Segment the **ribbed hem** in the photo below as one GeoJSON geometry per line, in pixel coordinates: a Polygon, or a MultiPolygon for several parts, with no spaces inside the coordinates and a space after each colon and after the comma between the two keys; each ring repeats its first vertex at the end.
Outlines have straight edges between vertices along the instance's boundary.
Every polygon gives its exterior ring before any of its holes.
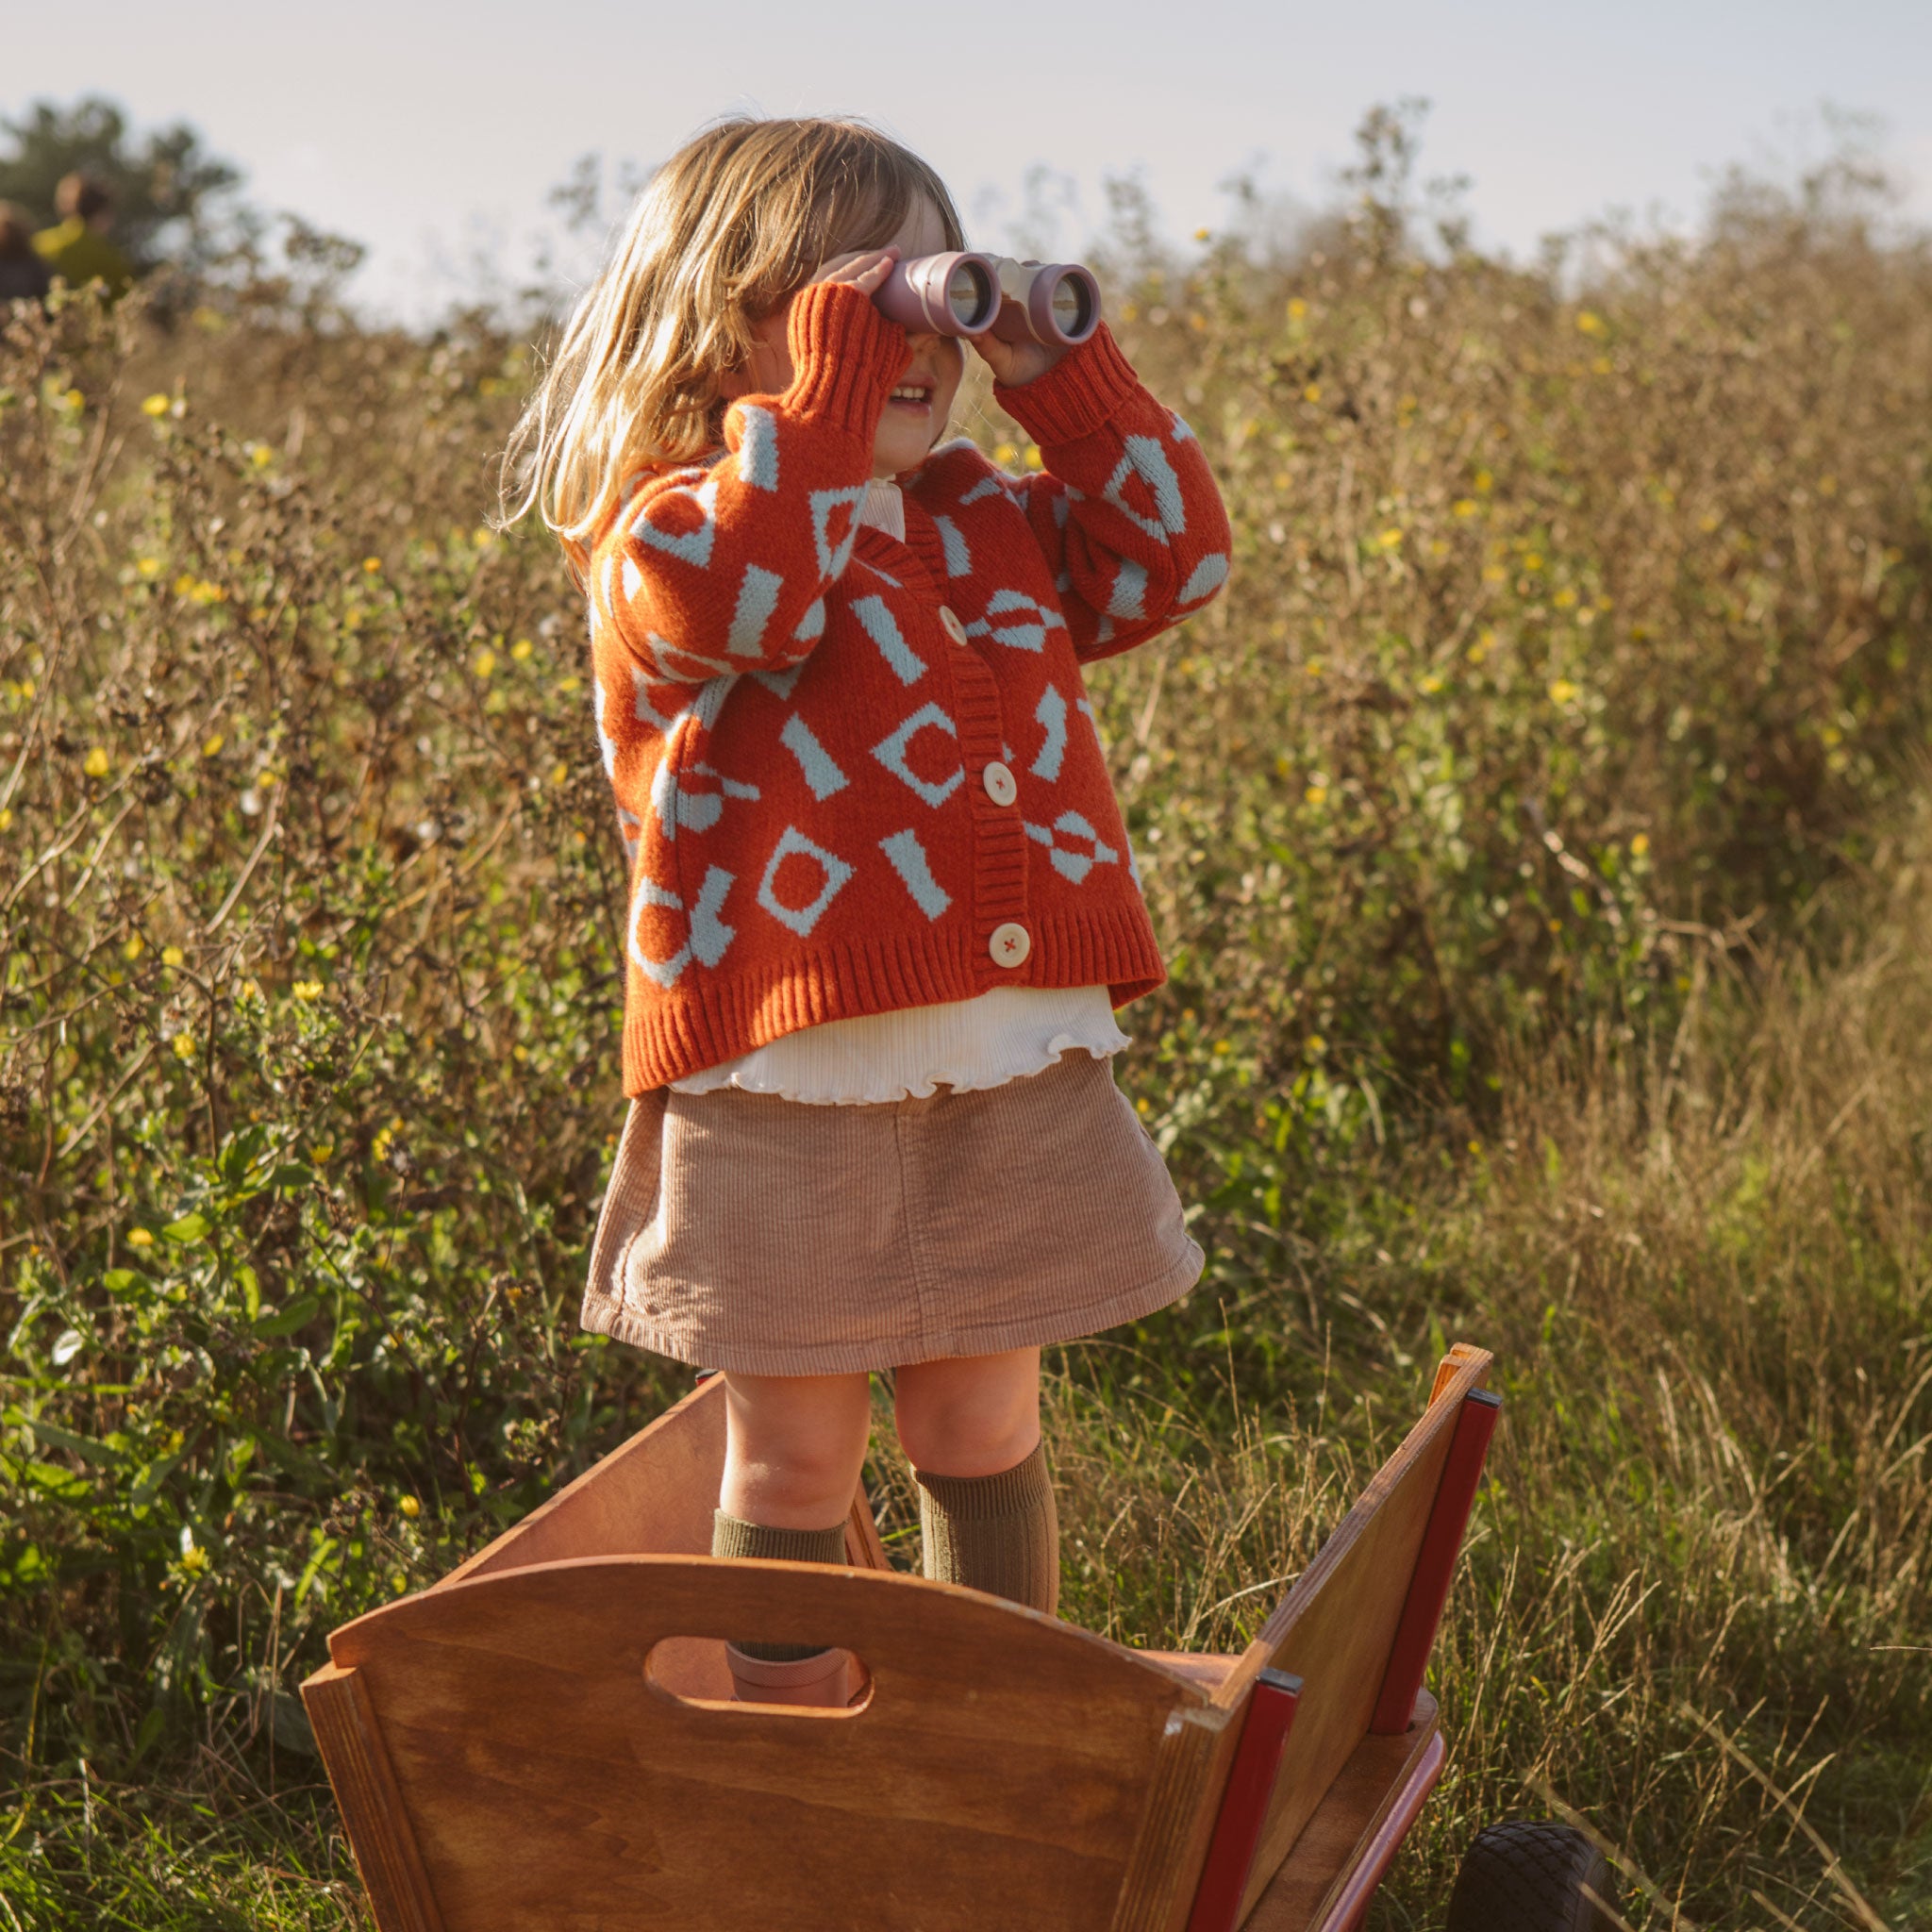
{"type": "Polygon", "coordinates": [[[870,297],[850,284],[816,283],[795,295],[789,313],[788,338],[795,376],[780,401],[787,413],[823,421],[864,441],[870,447],[887,395],[910,360],[909,342],[904,329],[882,315],[870,297]]]}
{"type": "Polygon", "coordinates": [[[733,974],[688,973],[687,984],[633,997],[625,1020],[623,1053],[625,1091],[631,1098],[752,1050],[782,1035],[829,1020],[975,997],[996,985],[1072,987],[1105,984],[1116,1008],[1160,986],[1166,975],[1145,905],[1136,894],[1129,904],[1085,914],[1019,912],[1033,939],[1027,964],[1011,974],[994,965],[986,951],[991,931],[951,923],[924,935],[841,941],[733,974]]]}
{"type": "Polygon", "coordinates": [[[1110,423],[1122,405],[1141,391],[1139,379],[1104,322],[1091,339],[1068,352],[1057,365],[1026,384],[1013,387],[995,385],[994,401],[1024,427],[1041,446],[1077,441],[1110,423]]]}
{"type": "Polygon", "coordinates": [[[1042,1439],[1026,1457],[1008,1470],[979,1477],[952,1476],[913,1469],[915,1480],[930,1492],[950,1515],[963,1520],[983,1521],[1022,1513],[1053,1494],[1042,1439]]]}
{"type": "Polygon", "coordinates": [[[845,1526],[843,1522],[824,1529],[793,1529],[762,1525],[738,1519],[720,1508],[715,1510],[711,1556],[718,1558],[749,1558],[840,1565],[845,1560],[845,1526]]]}

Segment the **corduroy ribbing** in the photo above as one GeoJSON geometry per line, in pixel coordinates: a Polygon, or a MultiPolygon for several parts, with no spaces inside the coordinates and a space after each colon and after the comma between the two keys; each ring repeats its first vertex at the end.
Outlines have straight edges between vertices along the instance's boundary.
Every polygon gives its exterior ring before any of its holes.
{"type": "Polygon", "coordinates": [[[924,1574],[939,1580],[957,1583],[1053,1613],[1058,1604],[1059,1574],[1057,1508],[1042,1441],[1021,1463],[1006,1471],[980,1477],[958,1477],[914,1470],[921,1493],[924,1574]]]}
{"type": "MultiPolygon", "coordinates": [[[[715,1510],[711,1555],[718,1558],[753,1558],[836,1564],[845,1561],[844,1523],[826,1529],[792,1529],[758,1524],[736,1518],[721,1508],[715,1510]]],[[[764,1661],[788,1662],[820,1655],[825,1646],[738,1641],[738,1647],[747,1655],[764,1661]]]]}
{"type": "Polygon", "coordinates": [[[1198,1278],[1204,1259],[1158,1152],[1102,1059],[1074,1049],[1039,1073],[996,1086],[868,1105],[817,1107],[728,1088],[693,1095],[662,1088],[632,1104],[597,1233],[582,1307],[585,1327],[679,1359],[753,1374],[836,1374],[1014,1349],[1087,1335],[1170,1305],[1198,1278]]]}

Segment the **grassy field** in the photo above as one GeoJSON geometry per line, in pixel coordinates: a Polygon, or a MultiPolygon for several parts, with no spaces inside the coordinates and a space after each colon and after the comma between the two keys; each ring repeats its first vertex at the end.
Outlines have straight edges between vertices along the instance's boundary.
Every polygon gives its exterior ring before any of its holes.
{"type": "MultiPolygon", "coordinates": [[[[1632,1927],[1909,1927],[1932,1921],[1932,251],[1874,234],[1830,171],[1792,192],[1737,183],[1696,243],[1597,237],[1576,275],[1410,247],[1388,180],[1287,256],[1238,232],[1167,260],[1125,207],[1104,267],[1126,350],[1204,438],[1235,517],[1235,582],[1210,613],[1090,679],[1173,979],[1129,1011],[1118,1075],[1165,1150],[1211,1260],[1196,1294],[1157,1320],[1050,1353],[1049,1438],[1061,1491],[1067,1617],[1138,1644],[1238,1645],[1411,1418],[1447,1339],[1492,1347],[1509,1404],[1436,1662],[1452,1766],[1375,1908],[1378,1928],[1438,1925],[1461,1847],[1500,1815],[1580,1815],[1616,1853],[1632,1927]]],[[[585,1248],[617,1131],[621,850],[591,733],[577,607],[552,545],[488,527],[496,454],[531,371],[527,351],[481,319],[428,341],[360,332],[268,282],[161,320],[77,304],[0,334],[0,1922],[12,1928],[350,1927],[360,1899],[294,1691],[334,1624],[436,1576],[682,1391],[687,1372],[576,1332],[585,1248]]],[[[872,1479],[892,1549],[916,1561],[917,1515],[882,1404],[872,1479]]],[[[965,426],[1020,465],[1033,454],[975,390],[965,426]]]]}

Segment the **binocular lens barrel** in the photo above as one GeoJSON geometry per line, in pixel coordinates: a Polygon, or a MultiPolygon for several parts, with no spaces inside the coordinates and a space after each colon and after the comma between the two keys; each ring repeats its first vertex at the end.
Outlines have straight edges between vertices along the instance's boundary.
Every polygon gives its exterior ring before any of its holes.
{"type": "Polygon", "coordinates": [[[974,253],[953,252],[897,262],[874,299],[884,313],[911,331],[967,337],[983,333],[999,314],[1001,293],[995,258],[974,253]]]}
{"type": "Polygon", "coordinates": [[[1006,341],[1031,340],[1051,345],[1071,346],[1086,341],[1097,328],[1101,314],[1098,285],[1090,272],[1080,265],[1022,263],[977,253],[953,252],[898,262],[874,298],[882,311],[909,330],[970,338],[991,329],[1006,341]]]}
{"type": "Polygon", "coordinates": [[[1078,341],[1088,333],[1092,307],[1086,283],[1071,275],[1062,275],[1055,284],[1050,300],[1050,308],[1055,325],[1071,341],[1078,341]]]}

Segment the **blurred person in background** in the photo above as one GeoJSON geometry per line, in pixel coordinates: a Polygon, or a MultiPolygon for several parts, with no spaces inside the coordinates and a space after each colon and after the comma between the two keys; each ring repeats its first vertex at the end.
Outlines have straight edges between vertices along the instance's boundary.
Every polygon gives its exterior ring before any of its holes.
{"type": "Polygon", "coordinates": [[[133,280],[134,271],[126,257],[108,237],[113,217],[112,199],[104,186],[92,177],[76,173],[62,177],[56,190],[57,225],[33,236],[33,245],[51,275],[64,278],[70,286],[79,289],[97,277],[104,282],[109,298],[120,296],[133,280]]]}
{"type": "Polygon", "coordinates": [[[47,294],[51,282],[50,272],[34,246],[31,219],[26,211],[11,202],[0,202],[0,305],[29,299],[38,301],[47,294]]]}

